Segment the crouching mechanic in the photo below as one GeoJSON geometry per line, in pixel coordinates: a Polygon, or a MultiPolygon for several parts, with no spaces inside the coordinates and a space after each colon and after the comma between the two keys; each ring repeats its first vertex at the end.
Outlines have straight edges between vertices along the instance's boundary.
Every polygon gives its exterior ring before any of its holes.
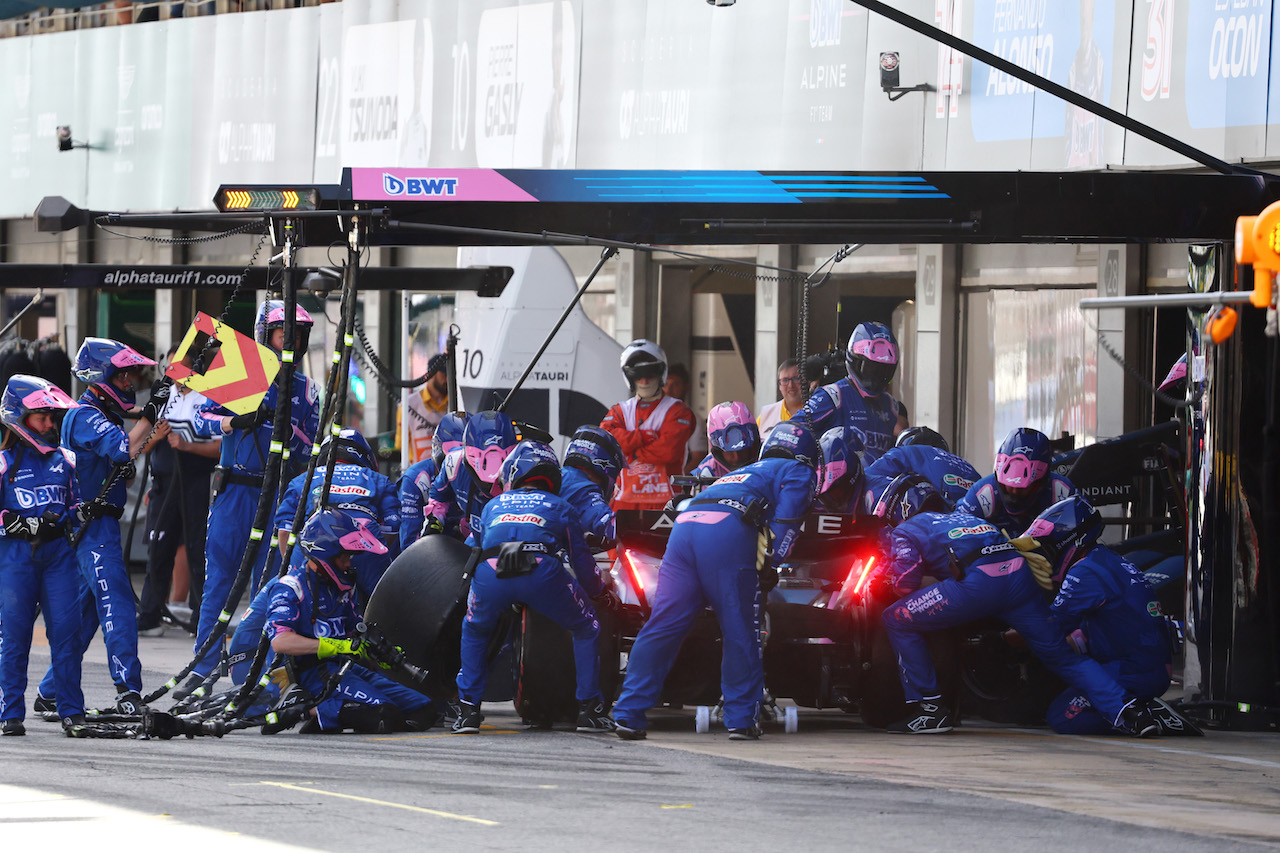
{"type": "Polygon", "coordinates": [[[796,540],[803,517],[814,499],[818,444],[805,426],[793,419],[775,426],[763,448],[760,460],[724,477],[700,493],[676,519],[659,572],[650,618],[640,632],[630,655],[626,678],[614,711],[618,736],[629,741],[646,737],[646,711],[660,700],[662,689],[682,641],[707,604],[713,608],[723,636],[722,683],[724,721],[732,740],[753,740],[760,737],[759,714],[765,687],[759,633],[763,584],[771,588],[778,578],[774,567],[786,559],[796,540]],[[766,528],[773,533],[775,545],[770,562],[766,544],[766,528]]]}
{"type": "Polygon", "coordinates": [[[964,512],[945,513],[946,504],[929,482],[919,475],[904,475],[895,479],[881,496],[874,511],[891,527],[889,560],[872,583],[878,597],[900,598],[881,614],[898,662],[907,705],[907,717],[889,726],[889,731],[912,734],[951,732],[953,725],[951,713],[941,700],[936,675],[924,634],[994,615],[1014,627],[1039,659],[1070,683],[1077,686],[1114,726],[1139,737],[1155,734],[1156,725],[1145,705],[1132,697],[1093,660],[1073,653],[1055,624],[1029,562],[1045,568],[1046,562],[1024,539],[1012,544],[991,524],[964,512]],[[924,576],[944,579],[921,589],[924,576]]]}
{"type": "MultiPolygon", "coordinates": [[[[441,469],[447,454],[462,447],[467,419],[463,411],[447,412],[436,427],[431,440],[431,453],[424,459],[409,466],[402,474],[398,484],[401,523],[399,535],[400,551],[405,550],[421,537],[431,485],[441,469]]],[[[456,536],[461,516],[461,512],[456,503],[448,507],[443,524],[445,532],[456,536]]]]}
{"type": "Polygon", "coordinates": [[[823,459],[822,476],[818,486],[819,505],[823,510],[842,514],[857,515],[862,509],[865,478],[862,462],[863,443],[859,432],[853,428],[838,426],[824,432],[819,442],[823,459]]]}
{"type": "Polygon", "coordinates": [[[69,734],[84,721],[84,702],[81,687],[81,650],[78,644],[80,577],[74,553],[67,540],[66,530],[79,500],[74,471],[74,455],[60,447],[56,416],[78,405],[52,383],[37,377],[19,374],[10,378],[0,399],[0,420],[6,428],[0,450],[0,735],[24,736],[25,699],[29,658],[37,609],[42,610],[52,660],[57,712],[69,734]]]}
{"type": "MultiPolygon", "coordinates": [[[[400,730],[426,730],[442,717],[427,697],[360,666],[353,667],[343,676],[329,696],[323,698],[325,687],[339,666],[334,658],[341,655],[357,658],[357,664],[379,665],[367,657],[356,634],[360,621],[354,597],[355,579],[352,557],[361,554],[387,554],[387,549],[369,522],[339,509],[322,509],[309,517],[298,540],[306,566],[292,568],[276,586],[265,627],[275,653],[292,657],[292,676],[312,701],[322,700],[308,711],[301,733],[335,733],[348,728],[367,733],[384,733],[400,730]]],[[[273,734],[299,722],[304,705],[292,705],[263,727],[263,734],[273,734]]]]}
{"type": "Polygon", "coordinates": [[[999,529],[1012,535],[1025,529],[1034,518],[1053,504],[1076,493],[1074,485],[1066,478],[1050,472],[1053,450],[1049,438],[1035,429],[1024,427],[1012,430],[997,449],[994,473],[978,480],[956,505],[956,509],[984,519],[999,529]]]}
{"type": "Polygon", "coordinates": [[[557,495],[561,482],[561,465],[552,448],[526,439],[518,444],[505,459],[500,475],[506,490],[485,505],[481,525],[475,535],[482,551],[469,592],[461,642],[461,668],[457,677],[459,706],[453,728],[454,733],[478,733],[483,717],[479,708],[488,677],[488,642],[503,613],[519,602],[533,608],[572,634],[579,712],[576,729],[581,732],[607,732],[614,728],[599,690],[597,641],[600,627],[590,598],[609,604],[616,600],[601,578],[577,520],[577,511],[557,495]],[[559,555],[563,551],[575,574],[567,573],[559,555]]]}
{"type": "Polygon", "coordinates": [[[866,468],[866,476],[869,501],[872,505],[892,480],[901,475],[911,473],[923,475],[950,506],[956,506],[981,477],[978,471],[963,458],[950,452],[947,442],[939,433],[927,427],[910,427],[900,434],[894,447],[866,468]]]}
{"type": "Polygon", "coordinates": [[[724,402],[712,408],[707,417],[707,430],[710,452],[693,471],[694,476],[713,480],[758,460],[761,447],[760,432],[749,408],[744,402],[724,402]]]}
{"type": "MultiPolygon", "coordinates": [[[[1052,506],[1034,520],[1025,535],[1035,540],[1039,551],[1047,557],[1051,574],[1037,576],[1046,589],[1057,594],[1050,607],[1059,629],[1074,650],[1097,661],[1127,692],[1146,702],[1163,735],[1196,734],[1200,733],[1159,699],[1170,684],[1171,654],[1167,622],[1143,576],[1132,564],[1098,541],[1103,527],[1099,513],[1081,496],[1073,496],[1052,506]]],[[[1054,731],[1065,734],[1101,734],[1114,732],[1112,723],[1096,710],[1083,691],[1071,687],[1052,701],[1046,717],[1054,731]]]]}
{"type": "Polygon", "coordinates": [[[559,495],[576,510],[583,531],[599,541],[611,543],[616,539],[615,513],[609,502],[619,475],[626,465],[622,449],[612,434],[596,426],[584,425],[575,432],[566,449],[559,495]]]}

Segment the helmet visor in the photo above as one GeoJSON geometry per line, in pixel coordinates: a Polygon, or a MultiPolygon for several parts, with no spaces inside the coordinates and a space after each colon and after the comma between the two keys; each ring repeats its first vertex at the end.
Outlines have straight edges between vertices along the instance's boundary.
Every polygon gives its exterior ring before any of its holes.
{"type": "Polygon", "coordinates": [[[1011,455],[1001,454],[997,456],[996,465],[997,482],[1004,487],[1023,489],[1035,485],[1048,473],[1048,463],[1031,460],[1025,454],[1018,453],[1011,455]]]}
{"type": "Polygon", "coordinates": [[[496,445],[483,448],[467,447],[465,451],[466,461],[483,482],[492,484],[497,481],[503,465],[509,451],[496,445]]]}
{"type": "Polygon", "coordinates": [[[862,388],[871,394],[883,393],[888,387],[896,372],[896,362],[887,363],[869,360],[865,357],[854,360],[851,369],[862,388]]]}
{"type": "Polygon", "coordinates": [[[873,338],[855,341],[852,346],[853,354],[862,356],[869,361],[897,366],[898,358],[898,348],[892,341],[881,338],[873,338]]]}

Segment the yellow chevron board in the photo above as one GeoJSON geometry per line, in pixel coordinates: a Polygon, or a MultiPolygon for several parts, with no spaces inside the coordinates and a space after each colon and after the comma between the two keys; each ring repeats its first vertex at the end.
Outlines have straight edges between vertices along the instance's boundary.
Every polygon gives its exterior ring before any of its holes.
{"type": "Polygon", "coordinates": [[[184,336],[166,374],[185,387],[198,392],[237,414],[250,413],[258,408],[280,369],[279,359],[273,351],[200,311],[184,336]],[[195,355],[193,348],[200,333],[213,337],[221,344],[206,371],[201,375],[180,363],[189,353],[195,355]]]}

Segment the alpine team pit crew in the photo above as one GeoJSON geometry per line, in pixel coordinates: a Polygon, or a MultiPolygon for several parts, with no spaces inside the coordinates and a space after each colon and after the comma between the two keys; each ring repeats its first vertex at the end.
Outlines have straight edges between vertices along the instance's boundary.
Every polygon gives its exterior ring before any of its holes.
{"type": "Polygon", "coordinates": [[[776,566],[786,560],[798,536],[801,521],[815,498],[815,469],[821,452],[810,431],[794,419],[775,426],[763,448],[760,461],[733,472],[701,492],[676,519],[659,572],[651,616],[638,635],[630,656],[625,682],[614,710],[618,736],[629,741],[646,737],[646,712],[661,699],[663,686],[683,639],[707,604],[713,608],[723,636],[722,682],[723,718],[732,740],[755,740],[762,734],[758,722],[764,686],[759,629],[763,593],[777,583],[776,566]],[[766,529],[773,533],[774,550],[768,554],[766,529]]]}
{"type": "Polygon", "coordinates": [[[945,501],[922,476],[910,474],[897,477],[881,496],[874,511],[891,526],[889,558],[872,583],[879,597],[900,599],[883,610],[882,618],[897,657],[907,705],[905,718],[889,726],[889,731],[912,734],[951,732],[953,724],[950,710],[942,703],[936,675],[924,634],[994,615],[1012,626],[1041,661],[1083,692],[1116,728],[1142,737],[1155,733],[1155,723],[1144,704],[1134,699],[1094,660],[1073,653],[1054,621],[1030,562],[1044,566],[1046,561],[1024,539],[1012,543],[990,523],[963,512],[945,513],[945,501]],[[925,575],[941,579],[938,583],[920,588],[925,575]]]}
{"type": "MultiPolygon", "coordinates": [[[[428,361],[425,384],[421,390],[410,394],[407,399],[409,447],[409,459],[413,464],[431,458],[433,435],[448,411],[448,370],[446,354],[438,353],[428,361]]],[[[404,428],[402,422],[404,408],[397,408],[396,418],[394,449],[400,451],[404,428]]]]}
{"type": "MultiPolygon", "coordinates": [[[[388,550],[357,552],[352,559],[357,601],[366,602],[397,552],[394,548],[400,523],[400,504],[394,483],[378,471],[374,453],[361,433],[353,428],[343,428],[336,437],[327,436],[322,443],[321,453],[304,509],[304,518],[310,518],[320,507],[328,455],[336,446],[337,458],[329,495],[328,508],[340,510],[363,522],[388,546],[388,550]]],[[[250,668],[272,597],[272,589],[279,579],[273,577],[264,584],[243,614],[229,645],[229,666],[233,683],[240,684],[250,668]]],[[[283,560],[306,482],[305,470],[289,483],[277,509],[274,520],[279,551],[283,560]]],[[[305,561],[301,548],[294,548],[289,568],[303,568],[305,561]]]]}
{"type": "Polygon", "coordinates": [[[452,507],[461,515],[458,521],[459,536],[469,541],[478,530],[483,510],[492,497],[502,492],[502,485],[499,479],[503,463],[518,441],[514,424],[508,416],[498,411],[486,411],[469,416],[464,433],[463,446],[446,454],[440,471],[432,483],[424,512],[423,535],[445,532],[452,507]]]}
{"type": "MultiPolygon", "coordinates": [[[[1024,535],[1035,540],[1039,551],[1047,556],[1052,574],[1040,579],[1048,591],[1057,593],[1050,607],[1059,629],[1074,650],[1097,661],[1107,673],[1129,693],[1146,702],[1163,735],[1191,733],[1177,714],[1157,700],[1169,687],[1171,671],[1171,651],[1165,617],[1141,572],[1119,555],[1098,541],[1102,531],[1101,515],[1084,498],[1077,495],[1055,504],[1035,519],[1024,535]]],[[[1073,686],[1051,702],[1046,718],[1054,731],[1064,734],[1102,734],[1114,732],[1113,724],[1095,709],[1086,695],[1073,686]]]]}
{"type": "Polygon", "coordinates": [[[597,641],[600,627],[590,598],[605,601],[614,595],[601,579],[578,522],[576,510],[556,494],[561,486],[561,467],[554,451],[544,444],[524,440],[509,454],[502,466],[501,478],[506,490],[486,504],[476,538],[482,553],[469,592],[461,642],[461,668],[457,677],[459,705],[453,733],[477,733],[483,718],[480,707],[488,675],[487,652],[491,636],[503,613],[522,602],[572,634],[579,709],[577,732],[610,732],[613,726],[599,689],[597,641]],[[559,556],[562,551],[573,570],[573,577],[567,574],[559,556]]]}
{"type": "MultiPolygon", "coordinates": [[[[441,469],[446,455],[463,446],[467,416],[463,411],[446,413],[432,435],[432,455],[406,468],[399,481],[398,489],[401,507],[400,512],[401,523],[399,537],[400,548],[402,552],[421,537],[431,485],[441,469]]],[[[444,523],[445,532],[456,536],[461,513],[456,504],[449,506],[444,523]]]]}
{"type": "MultiPolygon", "coordinates": [[[[195,423],[197,433],[208,436],[223,435],[219,465],[213,477],[215,495],[210,509],[207,536],[206,577],[194,649],[198,651],[215,629],[243,557],[250,548],[250,533],[263,484],[279,390],[277,381],[270,386],[257,412],[235,415],[212,403],[195,423]]],[[[295,370],[290,391],[290,456],[281,472],[284,478],[308,460],[319,423],[319,391],[313,382],[295,370]]],[[[281,356],[284,349],[284,301],[268,300],[260,306],[255,327],[255,339],[281,356]]],[[[216,643],[196,665],[189,679],[171,693],[176,701],[185,698],[205,679],[222,658],[222,646],[216,643]]],[[[296,338],[291,347],[296,359],[306,352],[312,319],[305,310],[298,306],[295,317],[296,338]]],[[[263,542],[252,568],[253,579],[260,579],[269,551],[263,542]]]]}
{"type": "Polygon", "coordinates": [[[900,434],[895,446],[867,467],[866,473],[867,499],[872,504],[893,479],[903,474],[920,474],[927,479],[950,506],[955,506],[981,477],[980,473],[963,458],[950,452],[946,441],[940,434],[926,427],[910,427],[900,434]]]}
{"type": "Polygon", "coordinates": [[[629,344],[621,355],[621,367],[634,396],[613,406],[599,425],[614,436],[624,451],[629,466],[621,474],[613,502],[614,509],[662,509],[674,495],[670,483],[670,476],[682,474],[687,443],[695,427],[695,416],[685,403],[664,393],[667,369],[666,355],[656,343],[642,338],[629,344]]]}
{"type": "Polygon", "coordinates": [[[577,511],[580,525],[585,533],[602,542],[612,543],[616,538],[615,513],[607,500],[613,493],[619,474],[626,466],[621,448],[613,435],[597,426],[584,425],[575,432],[566,449],[559,495],[577,511]]]}
{"type": "Polygon", "coordinates": [[[707,432],[710,452],[693,471],[694,476],[710,479],[716,479],[758,459],[761,446],[760,433],[749,408],[744,402],[725,402],[713,407],[707,417],[707,432]]]}
{"type": "MultiPolygon", "coordinates": [[[[80,598],[81,622],[76,640],[81,658],[101,624],[109,672],[117,692],[116,708],[122,714],[138,714],[142,711],[136,604],[123,552],[120,522],[126,500],[126,482],[135,476],[132,458],[147,450],[138,446],[151,433],[150,443],[168,435],[168,425],[162,423],[153,432],[150,418],[159,418],[152,406],[128,434],[123,428],[123,418],[135,405],[134,383],[141,369],[156,363],[120,341],[92,337],[85,340],[77,353],[73,368],[75,378],[88,385],[77,406],[62,418],[62,445],[75,454],[77,487],[84,503],[80,514],[86,522],[76,552],[82,580],[80,598]],[[117,465],[126,467],[104,496],[101,491],[117,465]]],[[[56,694],[55,675],[51,667],[40,684],[36,711],[52,712],[56,694]]]]}
{"type": "MultiPolygon", "coordinates": [[[[277,654],[292,656],[292,674],[311,699],[319,698],[336,667],[335,655],[355,656],[358,664],[369,661],[356,633],[360,620],[354,596],[356,580],[352,557],[362,555],[386,555],[388,551],[370,522],[337,508],[315,512],[304,525],[298,541],[304,565],[293,567],[275,586],[265,629],[277,654]]],[[[402,730],[426,730],[442,717],[427,697],[362,667],[354,667],[342,677],[333,693],[313,708],[300,731],[304,733],[334,733],[349,728],[366,733],[386,733],[402,730]]],[[[296,706],[280,713],[280,720],[263,727],[263,734],[274,734],[297,723],[302,717],[296,706]]]]}
{"type": "Polygon", "coordinates": [[[862,463],[863,442],[856,429],[837,426],[822,435],[819,443],[823,458],[822,477],[818,487],[819,502],[822,508],[835,513],[854,515],[858,513],[862,505],[865,479],[862,463]]]}
{"type": "MultiPolygon", "coordinates": [[[[815,391],[803,408],[815,431],[820,434],[837,425],[858,428],[863,435],[866,445],[864,461],[868,465],[893,446],[898,424],[898,403],[886,390],[895,373],[899,359],[898,346],[891,332],[883,323],[860,323],[851,335],[845,354],[848,376],[815,391]]],[[[806,416],[797,414],[796,419],[806,421],[806,416]]]]}
{"type": "Polygon", "coordinates": [[[1050,472],[1053,453],[1051,442],[1042,432],[1024,427],[1011,431],[998,448],[994,473],[978,480],[956,506],[957,510],[983,518],[998,528],[1012,534],[1025,529],[1034,518],[1053,504],[1075,494],[1076,488],[1067,478],[1050,472]]]}
{"type": "Polygon", "coordinates": [[[25,735],[25,695],[29,657],[37,608],[42,611],[53,664],[56,710],[69,734],[83,721],[84,701],[81,686],[81,649],[79,643],[81,577],[66,534],[79,499],[75,475],[75,455],[60,447],[57,417],[78,406],[71,398],[47,380],[20,373],[10,378],[0,399],[0,421],[6,428],[0,450],[0,736],[25,735]]]}

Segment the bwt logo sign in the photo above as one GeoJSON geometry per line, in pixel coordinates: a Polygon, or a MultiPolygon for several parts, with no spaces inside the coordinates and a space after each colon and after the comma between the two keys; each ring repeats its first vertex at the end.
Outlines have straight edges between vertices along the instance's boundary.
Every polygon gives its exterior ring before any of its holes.
{"type": "Polygon", "coordinates": [[[400,178],[384,173],[383,178],[384,190],[387,195],[394,196],[420,196],[425,197],[456,196],[459,179],[455,177],[445,178],[400,178]]]}

